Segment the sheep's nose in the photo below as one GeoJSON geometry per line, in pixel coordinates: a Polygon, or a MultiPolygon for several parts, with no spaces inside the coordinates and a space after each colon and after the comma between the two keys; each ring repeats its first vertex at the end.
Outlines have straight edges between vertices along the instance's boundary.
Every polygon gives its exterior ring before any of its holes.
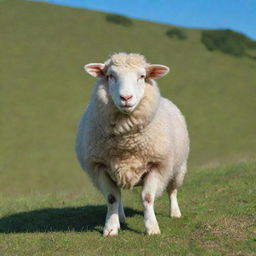
{"type": "Polygon", "coordinates": [[[131,95],[120,95],[121,100],[126,101],[127,101],[131,100],[133,96],[131,95]]]}

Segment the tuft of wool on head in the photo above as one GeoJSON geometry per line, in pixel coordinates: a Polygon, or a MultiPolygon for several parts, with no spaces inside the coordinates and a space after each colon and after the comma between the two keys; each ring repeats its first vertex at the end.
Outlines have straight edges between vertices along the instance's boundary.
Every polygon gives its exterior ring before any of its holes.
{"type": "Polygon", "coordinates": [[[112,54],[109,58],[105,63],[108,66],[112,65],[124,67],[145,67],[149,65],[146,60],[144,56],[140,54],[129,53],[125,53],[121,52],[122,53],[116,53],[112,54]]]}

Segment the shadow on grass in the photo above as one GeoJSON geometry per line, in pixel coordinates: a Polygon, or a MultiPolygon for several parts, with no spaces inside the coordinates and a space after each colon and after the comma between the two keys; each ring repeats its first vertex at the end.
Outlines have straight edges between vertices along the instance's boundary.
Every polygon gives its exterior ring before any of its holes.
{"type": "MultiPolygon", "coordinates": [[[[89,205],[84,207],[49,208],[36,210],[25,212],[18,213],[7,216],[0,219],[0,233],[22,233],[26,232],[30,233],[39,232],[52,232],[75,231],[80,232],[97,231],[101,233],[104,225],[105,216],[107,211],[106,205],[89,205]]],[[[142,215],[142,212],[129,208],[125,208],[125,212],[127,217],[131,217],[135,215],[142,215]]],[[[122,230],[130,230],[137,233],[142,233],[128,227],[126,223],[122,225],[122,230]]]]}

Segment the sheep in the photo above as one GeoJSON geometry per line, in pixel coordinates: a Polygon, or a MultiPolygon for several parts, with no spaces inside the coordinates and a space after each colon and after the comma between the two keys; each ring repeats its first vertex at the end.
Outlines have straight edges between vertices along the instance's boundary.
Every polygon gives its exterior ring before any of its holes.
{"type": "Polygon", "coordinates": [[[162,77],[169,72],[169,67],[162,65],[152,65],[148,63],[143,55],[131,53],[114,53],[103,63],[92,63],[85,65],[85,71],[97,79],[89,104],[81,118],[77,133],[76,146],[76,153],[82,169],[86,171],[94,184],[101,191],[107,202],[107,213],[103,233],[104,237],[117,235],[120,228],[120,222],[125,222],[125,215],[121,197],[121,189],[131,189],[136,186],[142,186],[141,196],[144,209],[144,219],[145,231],[147,235],[161,234],[154,210],[154,201],[163,191],[167,190],[170,202],[170,217],[182,217],[177,200],[177,189],[182,183],[187,167],[187,161],[189,150],[189,138],[185,120],[179,109],[169,100],[161,96],[155,79],[162,77]]]}

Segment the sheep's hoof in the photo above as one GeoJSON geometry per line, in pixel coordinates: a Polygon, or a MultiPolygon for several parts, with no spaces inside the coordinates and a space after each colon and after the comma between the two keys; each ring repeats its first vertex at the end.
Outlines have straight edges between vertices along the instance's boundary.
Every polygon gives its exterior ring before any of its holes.
{"type": "Polygon", "coordinates": [[[112,236],[117,236],[118,234],[118,232],[119,228],[117,227],[105,227],[103,232],[103,236],[105,237],[112,236]]]}
{"type": "Polygon", "coordinates": [[[153,226],[149,228],[146,229],[146,234],[149,235],[153,235],[160,234],[161,233],[158,225],[154,225],[156,226],[153,226]]]}
{"type": "Polygon", "coordinates": [[[176,208],[172,210],[170,214],[170,216],[176,218],[180,218],[181,217],[181,213],[179,208],[176,208]]]}

